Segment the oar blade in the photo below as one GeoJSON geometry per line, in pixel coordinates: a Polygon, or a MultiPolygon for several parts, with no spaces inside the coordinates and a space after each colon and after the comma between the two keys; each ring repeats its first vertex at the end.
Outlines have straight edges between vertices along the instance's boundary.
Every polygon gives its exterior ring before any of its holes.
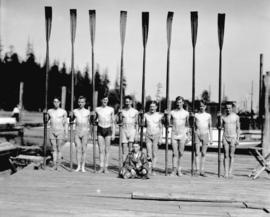
{"type": "Polygon", "coordinates": [[[194,48],[196,45],[197,37],[198,21],[198,12],[196,11],[192,11],[191,14],[191,28],[192,40],[192,44],[194,48]]]}
{"type": "Polygon", "coordinates": [[[89,10],[89,16],[90,28],[91,44],[93,46],[95,41],[95,37],[96,25],[96,11],[94,10],[89,10]]]}
{"type": "Polygon", "coordinates": [[[77,10],[75,9],[70,9],[70,15],[71,31],[71,40],[73,44],[75,40],[76,31],[76,27],[77,15],[77,10]]]}
{"type": "Polygon", "coordinates": [[[146,47],[148,37],[149,23],[149,12],[142,12],[142,32],[143,42],[143,46],[146,47]]]}
{"type": "Polygon", "coordinates": [[[121,11],[120,14],[120,34],[121,46],[123,47],[125,40],[126,29],[127,15],[127,11],[121,11]]]}
{"type": "Polygon", "coordinates": [[[46,41],[49,41],[51,32],[52,15],[52,7],[46,6],[45,9],[45,20],[46,36],[46,41]]]}
{"type": "Polygon", "coordinates": [[[169,48],[171,44],[171,38],[172,28],[172,24],[174,12],[169,11],[167,15],[167,43],[169,48]]]}
{"type": "Polygon", "coordinates": [[[218,14],[218,34],[219,48],[222,49],[223,47],[224,36],[225,24],[225,16],[227,15],[223,14],[218,14]]]}

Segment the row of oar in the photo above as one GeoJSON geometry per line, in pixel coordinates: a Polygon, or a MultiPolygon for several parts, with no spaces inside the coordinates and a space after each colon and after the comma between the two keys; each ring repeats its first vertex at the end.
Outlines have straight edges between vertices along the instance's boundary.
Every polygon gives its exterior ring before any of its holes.
{"type": "MultiPolygon", "coordinates": [[[[219,52],[219,106],[218,149],[218,176],[220,176],[221,154],[221,93],[222,71],[222,51],[224,34],[225,18],[225,14],[218,14],[218,37],[220,54],[219,52]]],[[[46,153],[47,133],[48,85],[49,59],[49,42],[51,30],[52,16],[52,7],[45,7],[46,31],[46,54],[45,99],[44,122],[44,153],[46,153]]],[[[148,37],[149,23],[149,12],[142,12],[143,61],[142,84],[142,93],[141,97],[142,109],[141,115],[145,113],[145,78],[146,50],[148,37]]],[[[197,38],[198,20],[198,12],[194,11],[191,14],[191,21],[192,43],[193,51],[192,74],[192,114],[194,114],[195,108],[195,50],[197,38]]],[[[170,107],[170,97],[169,93],[170,81],[170,51],[171,43],[172,25],[174,12],[168,12],[167,19],[167,59],[166,82],[166,99],[167,111],[170,107]]],[[[127,15],[127,11],[120,11],[120,31],[121,51],[120,74],[120,110],[123,106],[123,70],[124,60],[123,62],[125,35],[126,31],[127,15]]],[[[96,23],[96,10],[89,10],[90,31],[92,62],[92,109],[95,110],[96,103],[95,94],[95,81],[94,76],[95,71],[94,64],[95,59],[94,56],[95,29],[96,23]]],[[[71,102],[70,111],[73,111],[74,99],[74,47],[76,28],[76,9],[70,9],[71,29],[71,47],[72,51],[71,58],[71,102]]],[[[193,116],[192,127],[192,136],[191,173],[194,174],[195,143],[194,128],[194,118],[193,116]]],[[[166,125],[166,130],[165,139],[166,143],[165,160],[165,174],[168,175],[168,125],[166,125]]],[[[92,137],[93,135],[93,158],[94,170],[96,170],[96,145],[95,130],[93,126],[92,137]]],[[[119,144],[119,167],[121,167],[123,161],[122,156],[122,139],[120,135],[119,144]]],[[[143,146],[143,125],[140,131],[140,142],[143,146]]],[[[72,127],[70,127],[70,144],[72,144],[72,127]]],[[[72,145],[70,145],[70,160],[72,157],[72,145]]],[[[122,126],[120,123],[119,127],[121,136],[122,126]]],[[[70,166],[72,169],[72,160],[71,160],[70,166]]],[[[73,124],[71,120],[69,124],[73,124]]]]}

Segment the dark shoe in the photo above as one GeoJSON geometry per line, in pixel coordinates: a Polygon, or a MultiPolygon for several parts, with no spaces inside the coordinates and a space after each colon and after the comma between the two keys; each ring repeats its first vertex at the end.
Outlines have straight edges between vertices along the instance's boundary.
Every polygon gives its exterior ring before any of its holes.
{"type": "Polygon", "coordinates": [[[204,173],[206,172],[202,172],[201,171],[200,176],[205,177],[206,177],[208,176],[204,173]]]}

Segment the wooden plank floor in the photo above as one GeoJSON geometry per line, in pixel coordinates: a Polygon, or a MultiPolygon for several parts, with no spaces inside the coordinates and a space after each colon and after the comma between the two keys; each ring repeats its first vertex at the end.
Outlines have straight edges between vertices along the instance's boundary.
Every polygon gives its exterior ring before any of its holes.
{"type": "MultiPolygon", "coordinates": [[[[111,149],[110,165],[110,174],[94,174],[91,169],[92,159],[92,147],[89,146],[87,152],[88,157],[87,166],[87,173],[82,173],[70,172],[62,167],[59,171],[55,171],[48,167],[46,170],[34,170],[32,165],[11,176],[0,177],[0,216],[101,216],[211,216],[225,216],[229,217],[236,216],[270,216],[263,208],[270,208],[270,178],[265,172],[258,180],[252,180],[247,176],[252,168],[256,166],[257,164],[253,157],[246,155],[237,155],[235,162],[235,178],[228,180],[217,177],[217,158],[216,153],[209,153],[207,157],[206,168],[208,177],[190,177],[190,152],[186,152],[184,156],[183,163],[186,174],[182,177],[165,177],[163,172],[164,168],[164,151],[160,149],[158,155],[159,159],[158,164],[160,171],[157,176],[152,177],[148,180],[125,180],[117,178],[117,157],[118,149],[114,145],[111,149]],[[230,203],[204,202],[172,201],[137,200],[131,200],[131,192],[139,192],[147,194],[172,194],[184,197],[203,197],[213,200],[221,198],[228,200],[234,200],[239,202],[230,203]],[[246,202],[252,208],[247,208],[242,202],[246,202]]],[[[63,155],[67,165],[68,162],[69,148],[67,145],[63,147],[63,155]]]]}

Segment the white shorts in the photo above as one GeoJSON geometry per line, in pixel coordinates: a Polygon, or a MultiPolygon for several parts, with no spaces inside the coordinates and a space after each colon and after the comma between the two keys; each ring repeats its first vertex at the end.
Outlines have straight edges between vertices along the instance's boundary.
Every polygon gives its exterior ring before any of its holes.
{"type": "Polygon", "coordinates": [[[136,129],[134,128],[123,128],[122,131],[121,135],[122,141],[122,143],[126,143],[133,142],[135,141],[136,131],[136,129]]]}

